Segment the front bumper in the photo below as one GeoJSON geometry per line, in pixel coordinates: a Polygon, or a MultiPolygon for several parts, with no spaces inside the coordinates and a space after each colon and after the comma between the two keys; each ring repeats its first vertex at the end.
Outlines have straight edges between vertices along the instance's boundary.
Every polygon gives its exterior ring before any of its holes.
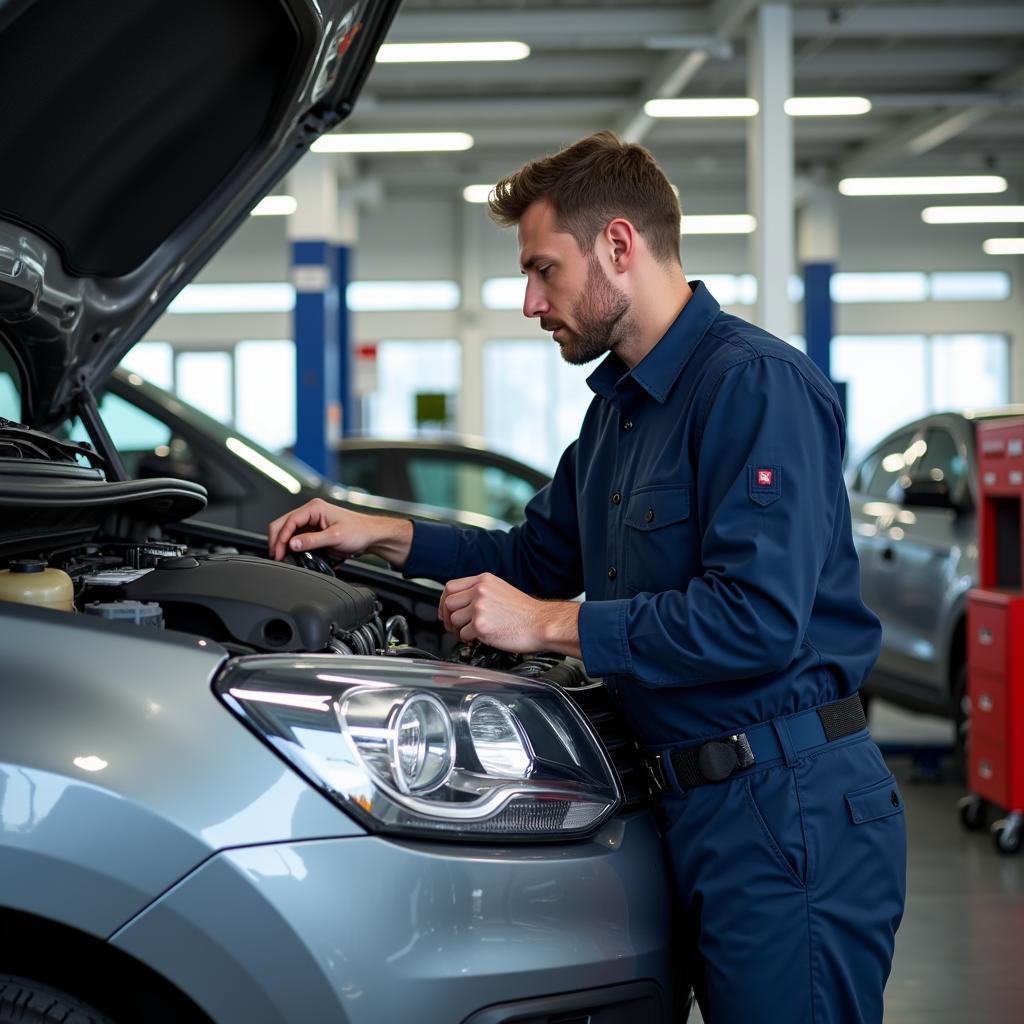
{"type": "Polygon", "coordinates": [[[501,1020],[498,1005],[646,980],[656,983],[645,990],[663,1004],[652,1021],[669,1020],[671,894],[663,849],[649,813],[641,811],[613,819],[590,842],[503,848],[389,840],[371,836],[254,846],[226,851],[212,857],[114,935],[110,942],[155,969],[190,997],[218,1024],[298,1022],[352,1024],[457,1024],[490,1007],[489,1019],[501,1020]]]}

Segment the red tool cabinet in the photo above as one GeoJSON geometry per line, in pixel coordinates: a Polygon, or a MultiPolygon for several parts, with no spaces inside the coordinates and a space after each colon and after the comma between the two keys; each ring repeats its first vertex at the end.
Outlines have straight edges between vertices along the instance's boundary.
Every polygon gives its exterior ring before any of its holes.
{"type": "Polygon", "coordinates": [[[967,634],[968,693],[970,701],[970,734],[967,783],[972,794],[961,806],[961,820],[971,829],[984,824],[984,800],[1008,811],[1008,816],[992,826],[996,845],[1001,852],[1016,852],[1024,838],[1024,601],[1022,551],[1024,504],[1024,417],[979,424],[977,437],[979,496],[978,514],[980,586],[968,596],[967,634]]]}

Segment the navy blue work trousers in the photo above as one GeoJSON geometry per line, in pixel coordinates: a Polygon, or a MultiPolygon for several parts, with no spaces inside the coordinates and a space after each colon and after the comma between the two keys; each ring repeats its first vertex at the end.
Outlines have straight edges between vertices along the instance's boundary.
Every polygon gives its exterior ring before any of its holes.
{"type": "Polygon", "coordinates": [[[902,917],[906,888],[906,830],[902,796],[875,743],[865,731],[748,769],[724,781],[662,796],[668,821],[667,840],[681,906],[681,967],[689,973],[706,1024],[880,1024],[883,1018],[883,990],[890,971],[896,930],[902,917]]]}

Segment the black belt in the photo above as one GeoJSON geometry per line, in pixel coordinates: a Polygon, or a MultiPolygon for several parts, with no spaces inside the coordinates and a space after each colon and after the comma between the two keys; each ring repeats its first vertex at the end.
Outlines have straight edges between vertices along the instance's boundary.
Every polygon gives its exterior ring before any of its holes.
{"type": "MultiPolygon", "coordinates": [[[[775,727],[769,721],[749,728],[744,732],[727,736],[690,747],[657,751],[645,751],[644,758],[649,776],[658,792],[670,788],[663,762],[669,759],[677,784],[683,789],[725,780],[736,772],[786,755],[775,727]]],[[[787,716],[783,719],[794,755],[865,729],[867,724],[859,694],[855,694],[840,701],[787,716]]]]}

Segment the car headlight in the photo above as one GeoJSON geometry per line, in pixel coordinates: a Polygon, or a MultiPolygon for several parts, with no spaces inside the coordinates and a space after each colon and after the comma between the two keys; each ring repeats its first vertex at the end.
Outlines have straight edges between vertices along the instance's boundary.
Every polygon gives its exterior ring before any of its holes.
{"type": "Polygon", "coordinates": [[[236,658],[215,683],[215,692],[233,712],[315,785],[372,830],[477,839],[499,835],[503,840],[561,838],[589,834],[618,808],[620,797],[616,776],[585,718],[554,684],[445,663],[322,655],[296,656],[270,655],[236,658]]]}

